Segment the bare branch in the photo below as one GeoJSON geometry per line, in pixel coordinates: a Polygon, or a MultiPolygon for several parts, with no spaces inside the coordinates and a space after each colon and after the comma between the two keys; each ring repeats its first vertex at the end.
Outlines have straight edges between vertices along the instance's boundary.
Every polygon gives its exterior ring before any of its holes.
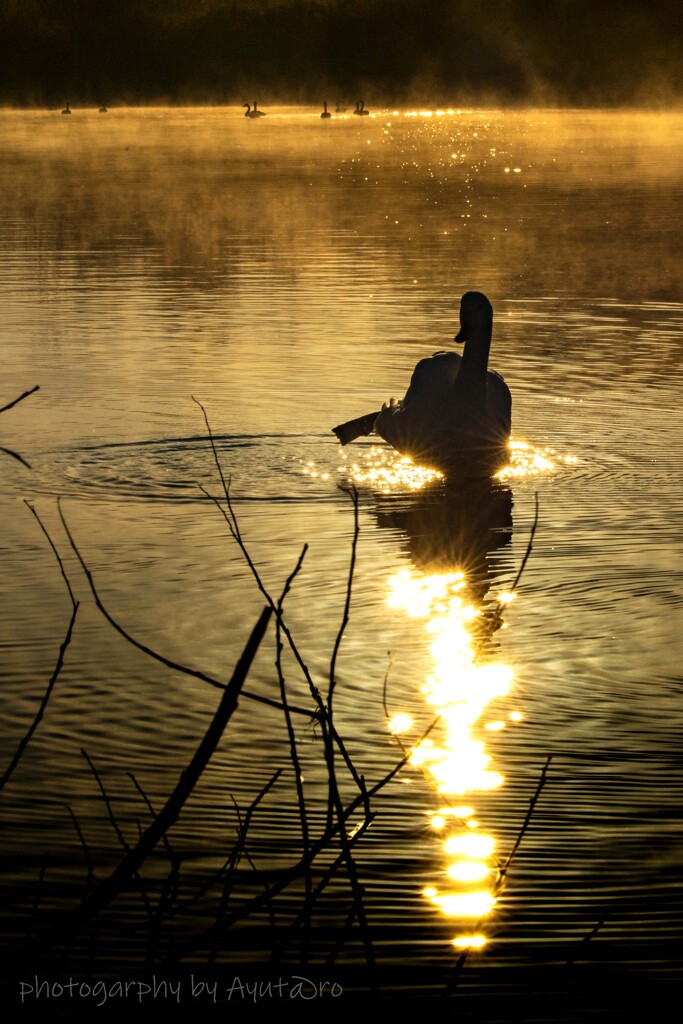
{"type": "Polygon", "coordinates": [[[20,455],[16,452],[12,450],[2,446],[0,446],[0,451],[4,453],[18,461],[31,470],[32,467],[30,463],[20,455]]]}
{"type": "MultiPolygon", "coordinates": [[[[92,574],[75,542],[61,509],[61,503],[58,502],[60,517],[71,546],[84,572],[97,607],[114,629],[132,645],[147,655],[165,666],[181,673],[200,680],[218,689],[225,690],[228,685],[200,671],[173,661],[134,638],[125,628],[118,623],[107,609],[102,601],[96,588],[92,574]]],[[[282,706],[278,701],[244,690],[242,694],[245,698],[282,710],[282,706]]],[[[290,704],[290,711],[314,719],[318,718],[318,713],[290,704]]]]}
{"type": "Polygon", "coordinates": [[[73,606],[76,603],[74,595],[64,568],[63,562],[55,545],[47,529],[34,507],[29,501],[25,500],[24,503],[37,521],[51,548],[59,565],[60,571],[66,586],[73,606]]]}
{"type": "Polygon", "coordinates": [[[341,488],[352,497],[354,512],[354,528],[351,549],[351,556],[347,582],[346,595],[343,615],[334,645],[331,659],[330,668],[328,698],[328,712],[331,717],[334,690],[336,683],[336,665],[338,654],[345,629],[349,621],[351,600],[359,532],[359,502],[357,488],[352,484],[350,488],[341,488]]]}
{"type": "Polygon", "coordinates": [[[33,722],[20,742],[13,758],[4,774],[0,780],[0,790],[1,792],[11,776],[42,719],[46,707],[55,684],[63,666],[66,651],[70,643],[79,605],[75,602],[65,638],[61,645],[57,661],[41,703],[33,722]]]}
{"type": "Polygon", "coordinates": [[[189,765],[182,773],[178,782],[163,808],[136,844],[109,877],[76,908],[53,936],[54,940],[74,933],[77,928],[110,904],[127,883],[171,826],[176,822],[181,810],[204,770],[237,706],[242,687],[265,632],[271,615],[270,609],[266,608],[262,612],[254,627],[213,718],[189,765]]]}
{"type": "Polygon", "coordinates": [[[0,408],[0,414],[10,409],[38,390],[40,386],[37,385],[26,391],[16,398],[4,406],[0,408]]]}

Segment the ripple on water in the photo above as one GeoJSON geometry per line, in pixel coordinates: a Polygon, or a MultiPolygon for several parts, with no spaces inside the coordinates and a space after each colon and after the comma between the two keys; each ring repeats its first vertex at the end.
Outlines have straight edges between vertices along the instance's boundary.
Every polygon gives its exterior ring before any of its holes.
{"type": "MultiPolygon", "coordinates": [[[[100,500],[136,499],[147,502],[185,503],[203,499],[202,488],[214,496],[222,493],[220,476],[207,436],[175,437],[79,447],[47,452],[32,459],[34,473],[29,483],[39,491],[100,500]]],[[[339,459],[332,443],[322,444],[320,437],[313,435],[259,435],[215,436],[216,451],[225,480],[239,480],[239,500],[273,501],[325,500],[326,494],[333,495],[339,472],[339,459]],[[323,484],[312,493],[311,481],[323,484]]]]}

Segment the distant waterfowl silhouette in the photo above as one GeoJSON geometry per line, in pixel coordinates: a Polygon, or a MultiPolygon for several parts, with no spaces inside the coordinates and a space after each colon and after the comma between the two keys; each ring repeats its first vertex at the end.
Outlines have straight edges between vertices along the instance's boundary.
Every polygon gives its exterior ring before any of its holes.
{"type": "Polygon", "coordinates": [[[251,119],[255,119],[261,117],[267,116],[265,112],[258,110],[256,101],[254,101],[253,110],[248,102],[242,105],[247,108],[244,116],[251,119]]]}
{"type": "Polygon", "coordinates": [[[60,112],[64,115],[70,115],[72,112],[68,100],[64,109],[60,112]]]}
{"type": "Polygon", "coordinates": [[[331,118],[331,113],[328,112],[327,107],[327,103],[326,100],[323,104],[324,109],[320,116],[321,119],[324,119],[331,118]]]}
{"type": "Polygon", "coordinates": [[[108,109],[106,105],[104,104],[102,104],[99,109],[99,113],[108,112],[108,109]]]}
{"type": "Polygon", "coordinates": [[[364,101],[361,100],[356,103],[356,108],[353,113],[360,116],[369,116],[369,111],[365,109],[364,101]]]}
{"type": "Polygon", "coordinates": [[[340,102],[337,102],[336,106],[335,107],[335,111],[338,113],[342,113],[346,112],[347,108],[340,102]]]}
{"type": "Polygon", "coordinates": [[[404,400],[391,399],[378,414],[371,414],[333,428],[343,445],[374,430],[398,451],[425,465],[439,469],[448,476],[489,476],[508,464],[511,421],[511,396],[508,386],[499,374],[487,368],[492,332],[493,310],[486,296],[479,292],[467,292],[462,296],[460,308],[460,330],[454,341],[466,343],[462,357],[454,352],[440,352],[417,363],[404,400]]]}

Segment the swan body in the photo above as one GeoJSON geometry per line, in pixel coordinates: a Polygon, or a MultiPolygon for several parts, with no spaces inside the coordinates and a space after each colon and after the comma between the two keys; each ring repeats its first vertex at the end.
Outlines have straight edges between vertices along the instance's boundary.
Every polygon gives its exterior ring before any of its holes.
{"type": "Polygon", "coordinates": [[[98,112],[103,113],[108,112],[108,108],[107,108],[106,104],[102,104],[100,107],[98,112]]]}
{"type": "Polygon", "coordinates": [[[251,119],[255,119],[261,117],[267,116],[265,112],[258,110],[256,101],[253,102],[253,110],[248,102],[242,105],[247,109],[244,116],[251,119]]]}
{"type": "Polygon", "coordinates": [[[419,362],[414,370],[409,388],[402,402],[385,403],[374,424],[374,430],[402,454],[410,456],[421,464],[439,469],[448,476],[490,476],[509,463],[509,440],[511,425],[511,396],[508,386],[498,373],[487,368],[492,331],[493,310],[486,296],[478,292],[468,292],[462,297],[460,309],[460,330],[454,341],[465,343],[462,356],[454,352],[440,352],[419,362]]]}
{"type": "Polygon", "coordinates": [[[331,114],[327,109],[327,104],[326,100],[323,104],[324,109],[320,116],[321,119],[326,119],[331,118],[331,114]]]}

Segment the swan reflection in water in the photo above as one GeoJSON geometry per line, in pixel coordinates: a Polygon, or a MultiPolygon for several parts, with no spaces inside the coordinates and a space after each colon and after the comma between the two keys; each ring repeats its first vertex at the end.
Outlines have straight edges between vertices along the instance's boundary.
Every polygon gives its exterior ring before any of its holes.
{"type": "MultiPolygon", "coordinates": [[[[495,702],[509,694],[513,681],[513,670],[502,662],[494,636],[503,623],[502,611],[512,595],[500,594],[494,599],[488,595],[493,581],[492,553],[509,545],[512,534],[512,491],[501,481],[482,481],[452,487],[436,481],[410,495],[377,495],[375,513],[379,526],[402,531],[412,564],[389,578],[388,606],[422,623],[430,639],[431,668],[420,689],[426,703],[441,719],[435,730],[412,751],[411,764],[422,772],[437,794],[437,806],[428,816],[441,848],[440,862],[422,893],[454,926],[453,944],[459,948],[480,947],[487,941],[478,926],[494,907],[502,879],[496,856],[496,838],[477,824],[475,813],[476,795],[499,788],[505,780],[492,764],[484,739],[487,730],[502,730],[508,722],[494,714],[495,702]]],[[[389,730],[408,748],[418,728],[410,716],[400,711],[390,717],[389,730]]],[[[507,721],[521,717],[512,712],[507,721]]]]}

